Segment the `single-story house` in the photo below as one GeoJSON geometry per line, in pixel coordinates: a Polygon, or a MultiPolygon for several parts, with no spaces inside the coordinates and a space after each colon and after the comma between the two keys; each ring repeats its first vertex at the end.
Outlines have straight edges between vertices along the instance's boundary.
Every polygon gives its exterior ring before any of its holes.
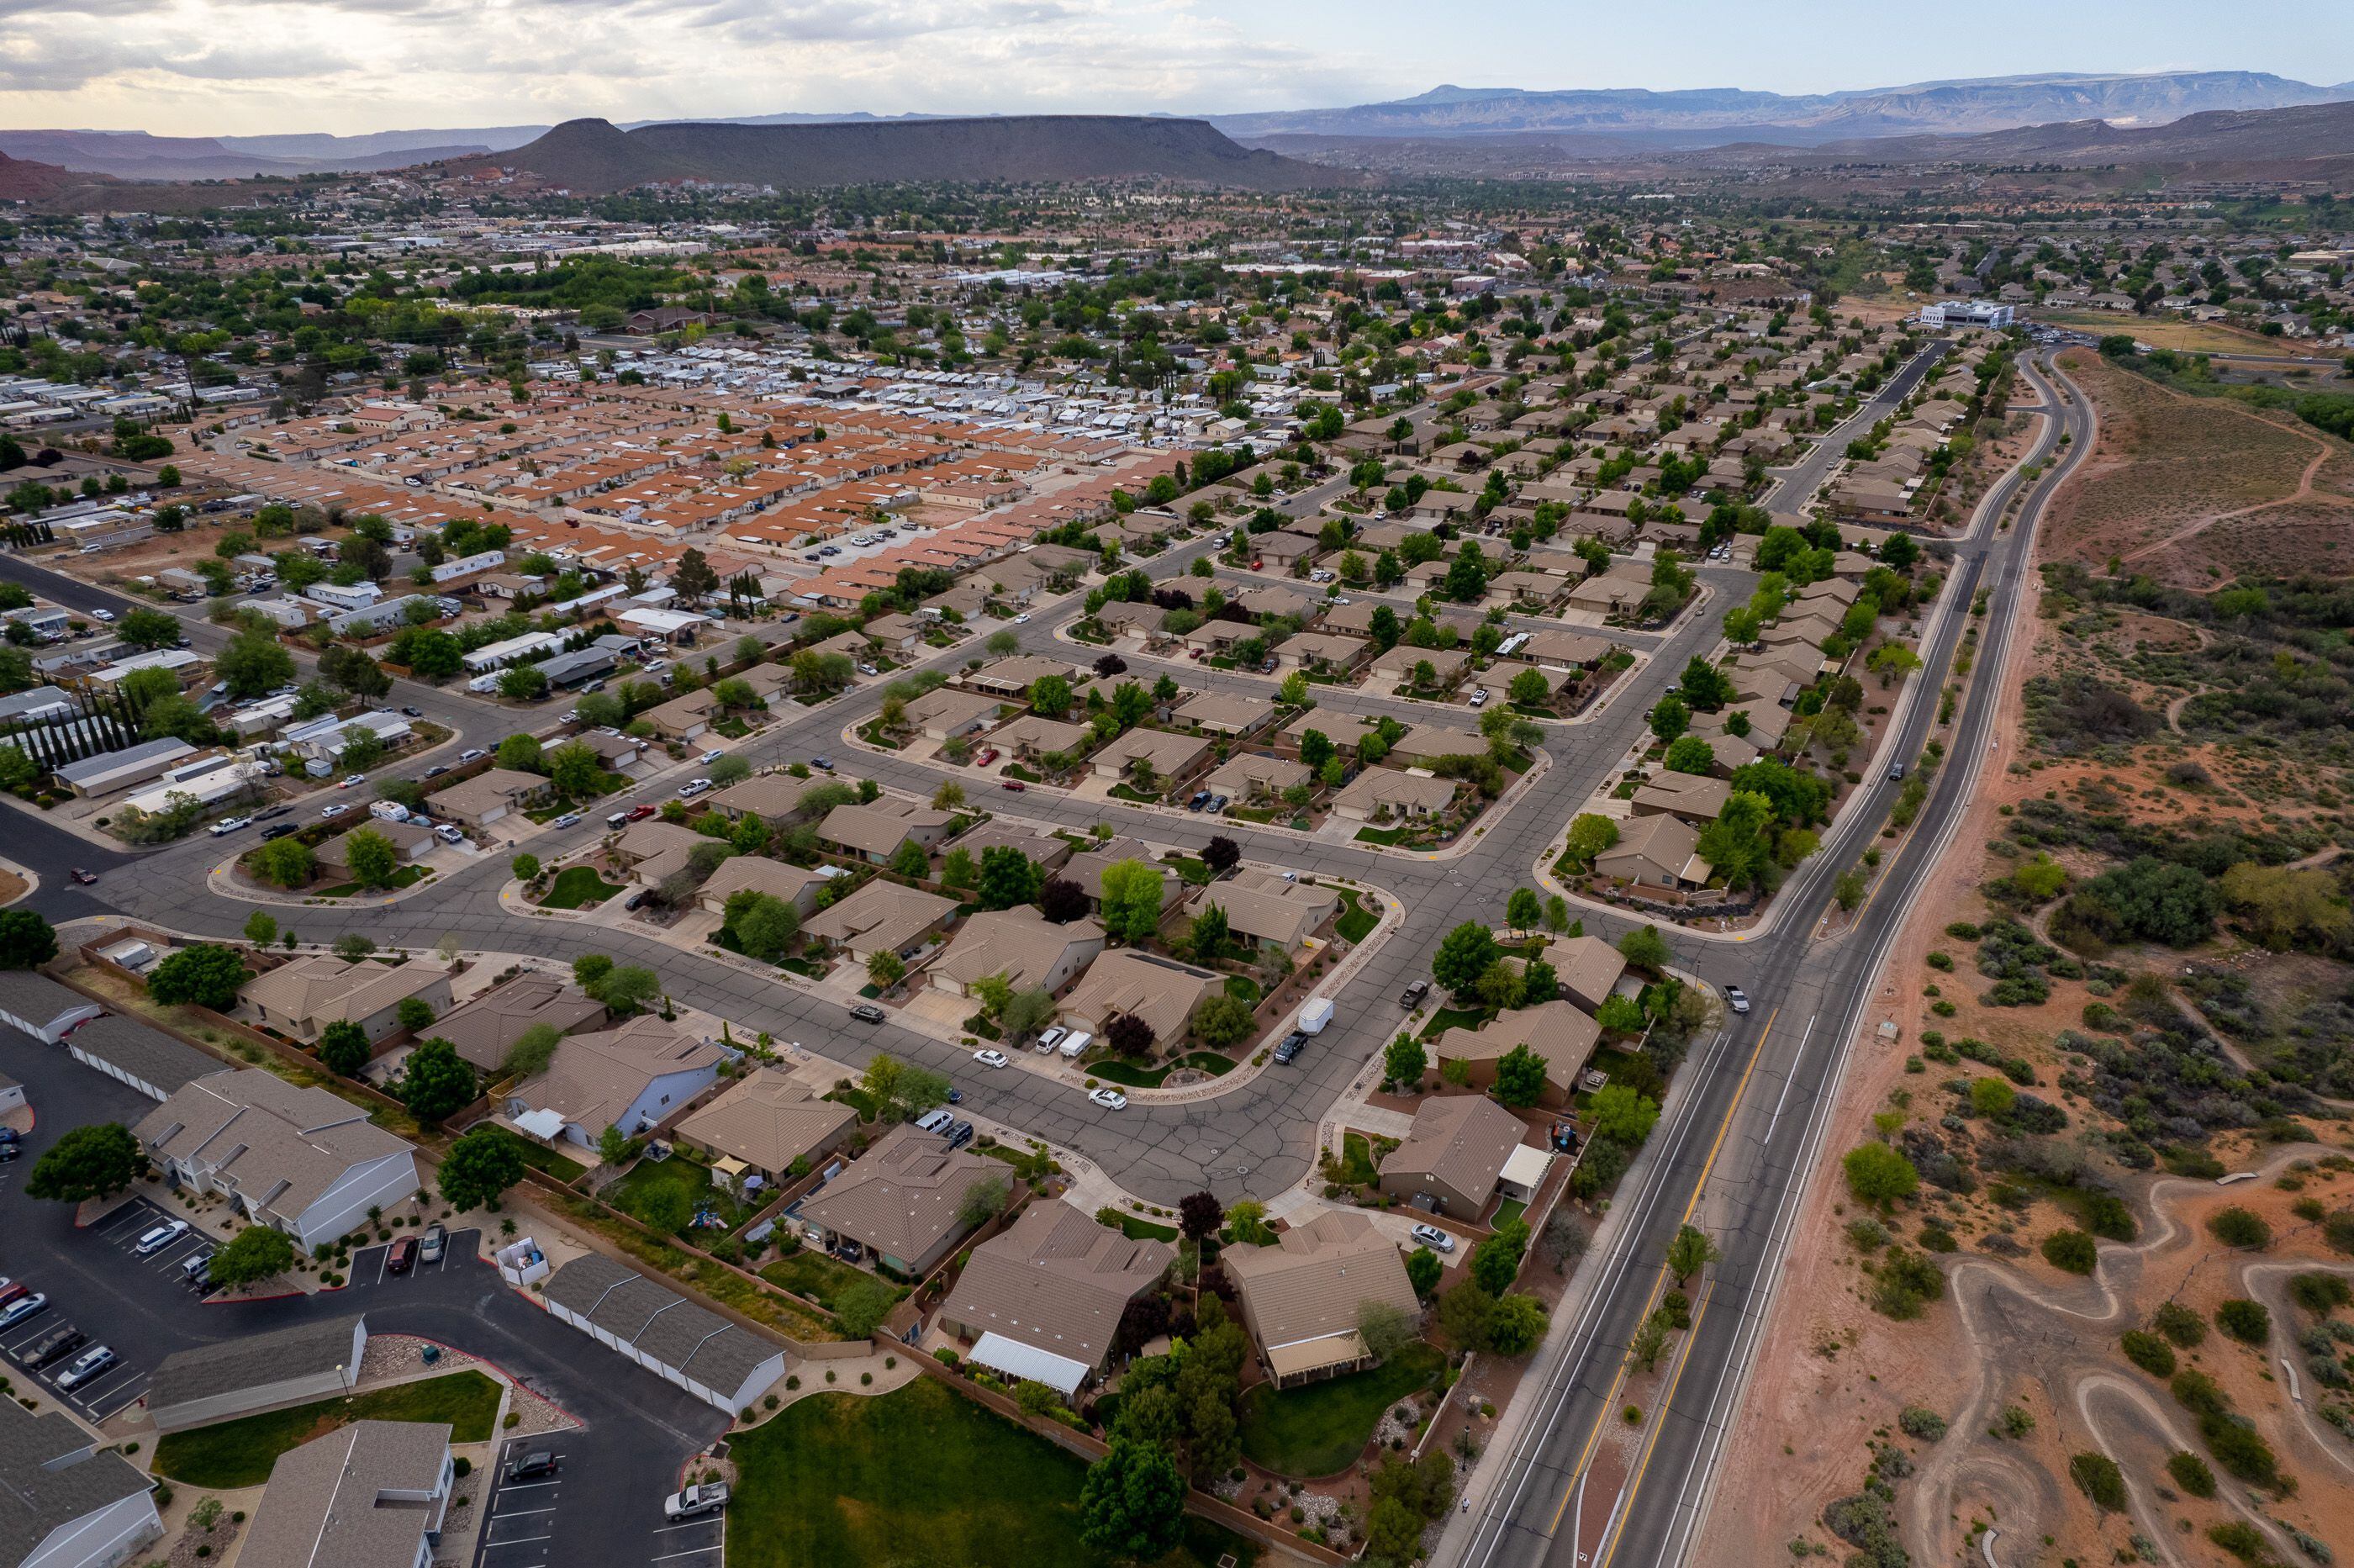
{"type": "Polygon", "coordinates": [[[1521,1119],[1484,1095],[1427,1096],[1417,1107],[1409,1135],[1381,1161],[1379,1184],[1384,1192],[1426,1211],[1469,1220],[1479,1220],[1496,1191],[1498,1180],[1513,1151],[1522,1146],[1527,1128],[1521,1119]]]}
{"type": "Polygon", "coordinates": [[[1044,1383],[1068,1398],[1104,1369],[1129,1305],[1159,1283],[1175,1257],[1166,1241],[1129,1238],[1066,1202],[1032,1202],[1008,1229],[975,1247],[935,1320],[944,1330],[971,1343],[965,1359],[1012,1378],[1044,1383]]]}
{"type": "Polygon", "coordinates": [[[906,706],[906,720],[928,738],[942,742],[978,732],[997,718],[1001,699],[988,694],[943,686],[909,701],[906,706]]]}
{"type": "Polygon", "coordinates": [[[1367,1214],[1335,1208],[1283,1232],[1273,1245],[1230,1245],[1222,1255],[1223,1265],[1237,1290],[1243,1317],[1271,1381],[1279,1388],[1360,1369],[1372,1359],[1356,1328],[1363,1303],[1374,1301],[1417,1319],[1421,1310],[1397,1247],[1367,1214]]]}
{"type": "Polygon", "coordinates": [[[651,725],[660,739],[681,743],[691,741],[706,733],[720,706],[712,688],[707,687],[678,695],[636,715],[651,725]]]}
{"type": "Polygon", "coordinates": [[[1196,889],[1188,898],[1183,912],[1192,918],[1214,905],[1225,910],[1233,938],[1248,945],[1294,952],[1339,911],[1340,894],[1328,886],[1286,880],[1271,872],[1244,871],[1228,879],[1196,889]]]}
{"type": "Polygon", "coordinates": [[[1050,921],[1033,905],[971,915],[928,971],[931,987],[959,996],[972,996],[975,984],[987,977],[1002,976],[1015,991],[1043,990],[1052,994],[1069,983],[1104,949],[1105,930],[1092,919],[1084,917],[1063,925],[1050,921]]]}
{"type": "Polygon", "coordinates": [[[565,1037],[543,1073],[507,1090],[504,1107],[511,1119],[551,1141],[559,1137],[581,1148],[593,1148],[607,1126],[617,1126],[631,1137],[654,1129],[711,1086],[726,1054],[718,1045],[695,1038],[656,1015],[642,1013],[615,1028],[565,1037]]]}
{"type": "Polygon", "coordinates": [[[1214,768],[1200,782],[1204,789],[1241,800],[1279,797],[1291,787],[1314,784],[1315,775],[1303,762],[1260,753],[1242,753],[1214,768]]]}
{"type": "Polygon", "coordinates": [[[1637,818],[1662,814],[1671,815],[1699,827],[1716,821],[1731,796],[1730,783],[1710,776],[1685,774],[1664,769],[1653,774],[1634,794],[1631,805],[1637,818]]]}
{"type": "Polygon", "coordinates": [[[1423,772],[1376,767],[1363,769],[1332,799],[1333,813],[1348,821],[1374,821],[1393,817],[1410,818],[1426,816],[1444,810],[1451,802],[1457,790],[1456,781],[1423,772]]]}
{"type": "Polygon", "coordinates": [[[817,830],[821,842],[849,856],[879,864],[889,863],[904,843],[912,841],[928,853],[947,838],[956,821],[954,813],[888,797],[881,797],[871,802],[843,804],[830,812],[817,830]]]}
{"type": "Polygon", "coordinates": [[[1164,787],[1183,779],[1211,751],[1210,743],[1199,736],[1134,728],[1100,747],[1090,758],[1093,771],[1097,777],[1114,779],[1133,779],[1150,769],[1150,776],[1164,787]]]}
{"type": "Polygon", "coordinates": [[[371,819],[320,844],[315,856],[320,874],[333,881],[350,878],[350,845],[354,834],[372,831],[392,844],[398,864],[410,864],[425,857],[438,842],[428,824],[419,821],[398,821],[371,819]]]}
{"type": "Polygon", "coordinates": [[[1225,693],[1195,693],[1180,702],[1172,712],[1172,721],[1207,733],[1239,737],[1252,734],[1270,721],[1276,712],[1273,705],[1265,698],[1225,693]]]}
{"type": "Polygon", "coordinates": [[[680,1120],[673,1131],[677,1141],[711,1158],[716,1178],[756,1176],[771,1187],[782,1183],[797,1167],[805,1170],[848,1139],[857,1128],[857,1114],[853,1107],[814,1096],[789,1075],[763,1066],[740,1078],[680,1120]]]}
{"type": "Polygon", "coordinates": [[[1591,935],[1555,939],[1545,950],[1545,958],[1554,969],[1564,995],[1589,1012],[1595,1012],[1613,991],[1628,968],[1627,960],[1613,945],[1591,935]]]}
{"type": "Polygon", "coordinates": [[[705,798],[705,808],[732,821],[750,813],[771,822],[793,816],[801,799],[822,780],[798,779],[784,771],[754,775],[705,798]]]}
{"type": "Polygon", "coordinates": [[[526,972],[457,1007],[435,1022],[433,1034],[450,1041],[460,1055],[485,1074],[499,1072],[517,1040],[529,1029],[545,1023],[565,1035],[603,1020],[607,1012],[603,1005],[567,983],[546,975],[526,972]]]}
{"type": "Polygon", "coordinates": [[[1540,1103],[1553,1107],[1565,1103],[1598,1042],[1601,1032],[1593,1018],[1569,1001],[1556,1000],[1506,1012],[1477,1030],[1456,1026],[1442,1033],[1432,1054],[1440,1064],[1457,1060],[1468,1065],[1469,1085],[1484,1089],[1494,1085],[1497,1063],[1523,1044],[1545,1061],[1545,1082],[1540,1103]]]}
{"type": "Polygon", "coordinates": [[[426,1002],[437,1016],[451,1007],[450,969],[427,959],[412,959],[396,967],[373,959],[349,962],[328,954],[312,954],[294,959],[248,981],[239,999],[239,1014],[305,1044],[315,1044],[327,1025],[340,1022],[357,1022],[372,1044],[383,1041],[399,1028],[399,1003],[413,998],[426,1002]]]}
{"type": "Polygon", "coordinates": [[[822,909],[802,925],[805,935],[840,946],[854,962],[864,964],[876,951],[889,951],[904,959],[912,958],[932,936],[944,928],[959,907],[956,900],[876,877],[837,902],[822,909]]]}
{"type": "Polygon", "coordinates": [[[1678,816],[1660,814],[1623,820],[1617,842],[1596,857],[1595,870],[1601,876],[1641,885],[1691,890],[1705,886],[1712,868],[1698,853],[1698,831],[1678,816]]]}
{"type": "Polygon", "coordinates": [[[1140,1018],[1152,1029],[1156,1042],[1170,1044],[1183,1039],[1190,1030],[1193,1013],[1201,1001],[1221,991],[1223,982],[1219,975],[1127,948],[1104,952],[1089,967],[1084,978],[1063,1001],[1058,1016],[1069,1025],[1101,1035],[1114,1016],[1127,1014],[1140,1018]]]}
{"type": "Polygon", "coordinates": [[[738,854],[723,863],[699,890],[698,898],[703,907],[714,913],[722,913],[729,897],[737,892],[748,890],[774,896],[791,906],[804,920],[816,911],[818,892],[832,878],[819,872],[761,856],[738,854]]]}
{"type": "Polygon", "coordinates": [[[550,796],[554,787],[547,778],[514,769],[494,767],[428,797],[432,814],[469,827],[485,828],[550,796]]]}
{"type": "Polygon", "coordinates": [[[1278,664],[1284,669],[1345,674],[1352,671],[1373,645],[1365,640],[1334,633],[1305,631],[1288,639],[1277,651],[1278,664]]]}
{"type": "Polygon", "coordinates": [[[972,1189],[989,1182],[1005,1182],[1004,1166],[903,1124],[891,1129],[858,1160],[802,1203],[800,1222],[810,1239],[830,1248],[852,1240],[872,1254],[879,1264],[911,1277],[928,1274],[971,1227],[959,1214],[972,1189]]]}

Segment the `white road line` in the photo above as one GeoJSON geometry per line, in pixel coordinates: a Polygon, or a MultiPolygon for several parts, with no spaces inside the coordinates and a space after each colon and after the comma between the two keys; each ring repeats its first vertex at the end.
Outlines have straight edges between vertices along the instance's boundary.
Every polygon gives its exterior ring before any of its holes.
{"type": "Polygon", "coordinates": [[[722,1547],[719,1543],[707,1547],[653,1557],[652,1561],[657,1563],[721,1551],[722,1547]]]}
{"type": "Polygon", "coordinates": [[[496,1541],[485,1542],[487,1546],[495,1547],[516,1544],[525,1544],[551,1540],[552,1533],[530,1537],[514,1538],[504,1541],[496,1541]]]}
{"type": "Polygon", "coordinates": [[[546,1481],[510,1483],[501,1489],[501,1492],[523,1489],[531,1489],[559,1485],[559,1481],[551,1480],[546,1481]]]}
{"type": "Polygon", "coordinates": [[[501,1512],[493,1512],[493,1520],[500,1520],[540,1514],[551,1513],[557,1511],[554,1507],[541,1509],[510,1510],[501,1512]]]}

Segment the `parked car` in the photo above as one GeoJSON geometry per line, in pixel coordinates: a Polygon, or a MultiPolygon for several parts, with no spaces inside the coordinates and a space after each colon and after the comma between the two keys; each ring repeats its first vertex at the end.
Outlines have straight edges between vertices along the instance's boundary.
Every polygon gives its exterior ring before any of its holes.
{"type": "Polygon", "coordinates": [[[532,1449],[519,1454],[508,1460],[504,1478],[510,1482],[553,1475],[557,1471],[557,1457],[548,1449],[532,1449]]]}
{"type": "Polygon", "coordinates": [[[1041,1033],[1037,1039],[1035,1048],[1041,1054],[1052,1054],[1070,1032],[1062,1026],[1052,1026],[1041,1033]]]}
{"type": "Polygon", "coordinates": [[[707,766],[719,760],[725,754],[722,750],[716,748],[705,751],[697,758],[698,765],[707,766]]]}
{"type": "Polygon", "coordinates": [[[642,803],[630,809],[626,814],[628,821],[634,822],[645,820],[657,814],[657,808],[650,803],[642,803]]]}
{"type": "Polygon", "coordinates": [[[1279,1065],[1288,1065],[1296,1058],[1307,1042],[1308,1036],[1302,1031],[1295,1030],[1286,1035],[1274,1052],[1274,1061],[1279,1065]]]}
{"type": "Polygon", "coordinates": [[[87,1344],[87,1334],[69,1324],[54,1330],[38,1340],[18,1358],[25,1366],[37,1370],[48,1366],[87,1344]]]}
{"type": "Polygon", "coordinates": [[[399,710],[403,715],[413,718],[419,718],[423,716],[423,710],[419,707],[413,705],[405,705],[399,710]]]}
{"type": "Polygon", "coordinates": [[[271,820],[288,815],[293,809],[291,804],[277,804],[254,813],[254,818],[257,821],[271,820]]]}
{"type": "Polygon", "coordinates": [[[710,790],[713,787],[713,781],[707,778],[697,778],[692,779],[678,789],[677,796],[681,800],[692,799],[710,790]]]}
{"type": "Polygon", "coordinates": [[[264,830],[260,836],[264,842],[270,842],[298,831],[295,825],[289,823],[277,823],[264,830]]]}
{"type": "Polygon", "coordinates": [[[1187,810],[1197,813],[1204,810],[1211,797],[1210,791],[1201,790],[1190,797],[1187,803],[1187,810]]]}
{"type": "Polygon", "coordinates": [[[208,831],[211,836],[218,838],[241,830],[251,824],[251,818],[243,816],[233,816],[222,820],[213,824],[208,831]]]}
{"type": "Polygon", "coordinates": [[[1014,792],[1026,792],[1026,784],[1023,780],[1007,779],[1002,780],[1001,786],[1003,789],[1014,792]]]}
{"type": "Polygon", "coordinates": [[[1418,1006],[1430,989],[1430,981],[1418,979],[1409,983],[1400,996],[1400,1005],[1409,1008],[1418,1006]]]}
{"type": "Polygon", "coordinates": [[[429,1264],[440,1262],[445,1255],[449,1234],[445,1226],[438,1223],[429,1227],[423,1236],[419,1251],[419,1261],[429,1264]]]}
{"type": "Polygon", "coordinates": [[[439,777],[450,771],[450,765],[442,764],[436,764],[427,769],[422,777],[428,779],[439,777]]]}
{"type": "Polygon", "coordinates": [[[459,754],[458,762],[462,765],[473,762],[490,755],[485,748],[471,747],[463,750],[459,754]]]}
{"type": "Polygon", "coordinates": [[[862,1003],[850,1009],[850,1017],[859,1022],[873,1024],[884,1022],[886,1016],[882,1009],[871,1003],[862,1003]]]}
{"type": "Polygon", "coordinates": [[[136,1255],[143,1257],[153,1255],[172,1245],[186,1234],[192,1227],[186,1220],[173,1219],[148,1230],[138,1238],[133,1249],[136,1255]]]}
{"type": "Polygon", "coordinates": [[[53,1381],[59,1391],[68,1392],[86,1384],[102,1376],[118,1363],[118,1358],[110,1347],[101,1345],[82,1352],[53,1381]]]}
{"type": "Polygon", "coordinates": [[[670,1495],[664,1499],[663,1512],[666,1520],[676,1521],[702,1517],[723,1510],[730,1496],[728,1485],[723,1482],[706,1482],[670,1495]]]}
{"type": "Polygon", "coordinates": [[[22,1281],[11,1281],[0,1276],[0,1308],[24,1298],[30,1293],[29,1287],[22,1281]]]}
{"type": "Polygon", "coordinates": [[[974,1060],[981,1065],[992,1068],[1002,1068],[1010,1065],[1010,1060],[1005,1054],[992,1048],[983,1048],[974,1052],[974,1060]]]}
{"type": "Polygon", "coordinates": [[[111,610],[101,608],[94,609],[90,612],[93,618],[102,622],[111,623],[117,619],[111,610]]]}
{"type": "Polygon", "coordinates": [[[583,820],[582,814],[577,811],[571,811],[561,814],[551,821],[551,827],[558,829],[567,828],[577,825],[583,820]]]}
{"type": "Polygon", "coordinates": [[[1452,1234],[1436,1226],[1426,1224],[1417,1224],[1412,1227],[1410,1234],[1414,1239],[1437,1253],[1447,1254],[1454,1250],[1457,1242],[1452,1234]]]}
{"type": "Polygon", "coordinates": [[[1751,1010],[1750,1001],[1742,988],[1727,985],[1723,990],[1728,1005],[1735,1014],[1747,1014],[1751,1010]]]}
{"type": "Polygon", "coordinates": [[[385,1263],[385,1272],[394,1275],[404,1274],[409,1271],[417,1260],[419,1243],[415,1236],[402,1236],[391,1244],[385,1263]]]}
{"type": "Polygon", "coordinates": [[[974,757],[975,765],[985,767],[994,763],[1001,754],[996,747],[985,747],[974,757]]]}
{"type": "Polygon", "coordinates": [[[347,813],[352,808],[345,802],[334,802],[322,809],[319,816],[323,820],[332,820],[347,813]]]}
{"type": "Polygon", "coordinates": [[[1475,690],[1469,700],[1469,706],[1477,709],[1484,706],[1490,695],[1490,690],[1483,686],[1475,690]]]}
{"type": "Polygon", "coordinates": [[[0,1310],[0,1330],[10,1329],[40,1312],[49,1304],[46,1294],[35,1292],[22,1297],[0,1310]]]}
{"type": "Polygon", "coordinates": [[[1108,1110],[1119,1110],[1125,1108],[1128,1102],[1124,1094],[1108,1087],[1099,1087],[1089,1092],[1087,1097],[1091,1103],[1108,1110]]]}
{"type": "Polygon", "coordinates": [[[823,755],[812,757],[811,766],[821,771],[832,772],[835,766],[830,757],[823,755]]]}

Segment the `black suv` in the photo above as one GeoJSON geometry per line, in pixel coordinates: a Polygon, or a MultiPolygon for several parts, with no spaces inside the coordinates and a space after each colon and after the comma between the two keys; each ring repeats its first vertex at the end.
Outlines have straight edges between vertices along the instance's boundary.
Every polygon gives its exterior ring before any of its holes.
{"type": "Polygon", "coordinates": [[[872,1024],[884,1022],[886,1016],[883,1010],[870,1003],[862,1003],[850,1009],[851,1017],[859,1022],[872,1024]]]}
{"type": "Polygon", "coordinates": [[[1274,1060],[1278,1065],[1289,1065],[1305,1046],[1308,1037],[1304,1032],[1295,1030],[1287,1035],[1275,1050],[1274,1060]]]}

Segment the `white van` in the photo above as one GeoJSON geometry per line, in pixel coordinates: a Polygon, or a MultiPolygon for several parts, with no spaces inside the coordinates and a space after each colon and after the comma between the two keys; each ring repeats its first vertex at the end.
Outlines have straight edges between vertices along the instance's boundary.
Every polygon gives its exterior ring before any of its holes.
{"type": "Polygon", "coordinates": [[[913,1124],[917,1130],[929,1133],[945,1134],[956,1119],[954,1114],[946,1107],[934,1108],[913,1124]]]}
{"type": "Polygon", "coordinates": [[[1060,1054],[1066,1059],[1074,1059],[1081,1055],[1092,1042],[1092,1033],[1086,1031],[1074,1031],[1064,1038],[1059,1044],[1060,1054]]]}

